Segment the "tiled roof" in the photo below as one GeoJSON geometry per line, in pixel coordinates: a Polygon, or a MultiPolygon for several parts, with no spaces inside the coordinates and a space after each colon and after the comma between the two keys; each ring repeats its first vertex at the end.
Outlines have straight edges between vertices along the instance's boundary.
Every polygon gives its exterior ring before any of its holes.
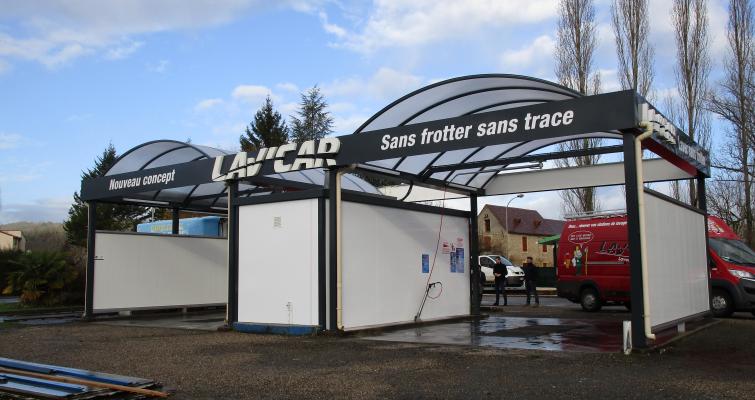
{"type": "MultiPolygon", "coordinates": [[[[509,207],[508,214],[508,228],[511,233],[540,236],[548,236],[560,234],[563,227],[564,221],[560,220],[548,219],[543,218],[539,212],[535,210],[509,207]]],[[[482,209],[481,213],[487,212],[492,217],[497,219],[502,226],[506,229],[506,207],[491,205],[487,205],[482,209]]]]}

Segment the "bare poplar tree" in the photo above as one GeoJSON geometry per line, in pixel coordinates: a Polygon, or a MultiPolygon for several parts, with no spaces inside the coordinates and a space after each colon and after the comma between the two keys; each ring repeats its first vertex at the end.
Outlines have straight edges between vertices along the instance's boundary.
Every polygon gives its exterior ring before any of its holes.
{"type": "Polygon", "coordinates": [[[615,36],[617,56],[619,64],[619,75],[623,89],[633,89],[647,98],[650,93],[654,77],[653,68],[653,61],[654,51],[648,40],[649,25],[648,16],[648,0],[614,0],[612,7],[612,23],[615,36]]]}
{"type": "MultiPolygon", "coordinates": [[[[593,68],[594,54],[596,46],[596,29],[594,5],[592,0],[560,0],[559,9],[558,35],[556,50],[556,74],[561,84],[571,88],[583,94],[597,94],[600,90],[600,76],[593,68]]],[[[565,213],[586,212],[594,211],[599,208],[594,187],[564,190],[560,194],[563,201],[565,213]]],[[[582,139],[566,142],[559,145],[559,150],[563,151],[582,150],[598,147],[603,143],[600,139],[582,139]]],[[[555,161],[560,167],[578,166],[586,166],[595,164],[600,160],[600,155],[584,155],[555,161]]]]}
{"type": "Polygon", "coordinates": [[[723,217],[734,226],[738,226],[747,243],[752,246],[755,239],[753,233],[752,188],[752,172],[751,164],[753,140],[753,123],[755,119],[753,108],[753,97],[755,93],[754,39],[755,31],[752,6],[749,0],[729,0],[727,35],[729,47],[725,62],[725,76],[718,86],[716,92],[711,94],[708,104],[711,111],[729,123],[730,127],[726,141],[713,161],[714,167],[723,171],[717,175],[717,182],[711,186],[711,192],[708,198],[712,199],[712,210],[723,217]]]}
{"type": "MultiPolygon", "coordinates": [[[[707,81],[711,66],[708,51],[709,44],[707,12],[707,0],[674,0],[672,11],[672,18],[675,29],[675,36],[677,48],[677,64],[675,70],[676,82],[681,104],[679,107],[681,127],[692,139],[706,148],[710,148],[710,126],[709,117],[704,103],[708,92],[707,81]]],[[[690,180],[687,184],[690,204],[697,205],[697,195],[695,182],[690,180]]]]}

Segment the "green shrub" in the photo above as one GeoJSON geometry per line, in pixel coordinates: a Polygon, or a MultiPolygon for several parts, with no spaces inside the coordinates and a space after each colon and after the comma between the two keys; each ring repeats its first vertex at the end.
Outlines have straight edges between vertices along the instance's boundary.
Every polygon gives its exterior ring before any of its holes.
{"type": "Polygon", "coordinates": [[[80,275],[75,266],[71,263],[67,254],[60,252],[31,252],[20,255],[18,260],[10,261],[18,267],[8,274],[7,284],[2,294],[20,294],[22,304],[31,305],[55,305],[62,304],[68,301],[71,287],[80,275]]]}
{"type": "MultiPolygon", "coordinates": [[[[22,252],[14,250],[0,250],[0,290],[6,287],[10,273],[19,269],[17,261],[21,258],[22,252]]],[[[17,295],[20,293],[8,293],[11,295],[17,295]]]]}

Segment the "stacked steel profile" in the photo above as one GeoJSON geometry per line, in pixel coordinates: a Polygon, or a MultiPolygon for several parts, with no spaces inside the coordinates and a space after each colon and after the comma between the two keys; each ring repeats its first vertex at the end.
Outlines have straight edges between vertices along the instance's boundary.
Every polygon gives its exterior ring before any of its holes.
{"type": "Polygon", "coordinates": [[[0,398],[35,399],[93,399],[97,398],[128,399],[159,397],[167,397],[166,393],[149,389],[159,386],[157,382],[147,379],[103,373],[51,365],[39,364],[4,358],[0,358],[0,398]]]}

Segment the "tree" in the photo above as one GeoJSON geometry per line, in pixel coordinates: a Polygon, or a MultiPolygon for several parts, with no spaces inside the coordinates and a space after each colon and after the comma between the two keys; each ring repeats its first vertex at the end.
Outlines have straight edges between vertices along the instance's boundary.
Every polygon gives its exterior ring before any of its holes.
{"type": "Polygon", "coordinates": [[[710,188],[711,209],[727,221],[732,227],[736,227],[750,247],[754,245],[752,197],[752,147],[755,143],[752,139],[755,116],[753,109],[753,101],[755,94],[755,66],[753,66],[755,25],[753,25],[753,10],[749,0],[730,0],[729,7],[727,37],[729,46],[725,64],[725,76],[708,100],[708,106],[711,111],[729,123],[730,129],[727,133],[726,143],[721,147],[713,161],[713,166],[719,169],[715,182],[710,188]]]}
{"type": "Polygon", "coordinates": [[[300,108],[297,112],[297,115],[291,117],[292,123],[292,139],[297,143],[301,143],[308,140],[320,139],[333,132],[333,118],[327,110],[327,103],[319,88],[315,86],[306,92],[301,94],[301,99],[300,108]]]}
{"type": "MultiPolygon", "coordinates": [[[[710,147],[710,121],[704,102],[708,92],[708,86],[707,81],[711,66],[708,51],[709,40],[708,35],[707,5],[705,0],[674,0],[672,11],[672,18],[675,30],[675,38],[677,49],[677,63],[675,69],[676,82],[680,100],[679,115],[680,128],[686,132],[692,140],[697,142],[706,149],[710,147]]],[[[688,197],[690,204],[697,205],[697,195],[695,181],[689,181],[686,186],[688,187],[688,197]]]]}
{"type": "Polygon", "coordinates": [[[78,272],[66,259],[63,252],[30,252],[19,255],[18,260],[14,262],[18,267],[8,275],[7,284],[2,292],[4,294],[20,294],[20,299],[23,304],[38,305],[36,304],[53,305],[62,303],[67,289],[77,278],[78,272]]]}
{"type": "MultiPolygon", "coordinates": [[[[121,231],[134,229],[135,225],[145,220],[148,214],[148,208],[144,207],[124,205],[114,205],[103,203],[98,203],[97,208],[96,229],[101,230],[121,231]]],[[[63,223],[68,243],[77,246],[86,246],[88,219],[88,206],[80,197],[78,191],[74,195],[74,201],[68,213],[68,219],[63,223]]],[[[82,173],[82,179],[102,176],[114,165],[117,158],[115,148],[110,144],[96,160],[94,168],[82,173]]]]}
{"type": "Polygon", "coordinates": [[[612,7],[612,21],[615,37],[617,57],[619,62],[619,75],[623,89],[633,89],[647,98],[650,93],[654,76],[653,69],[653,61],[654,51],[648,40],[649,23],[648,18],[648,0],[614,0],[612,7]]]}
{"type": "Polygon", "coordinates": [[[263,106],[255,113],[254,121],[245,128],[245,132],[240,138],[241,150],[247,152],[254,151],[262,147],[268,147],[279,146],[289,142],[289,130],[281,114],[274,109],[272,100],[268,94],[263,106]]]}
{"type": "MultiPolygon", "coordinates": [[[[594,52],[596,47],[595,28],[595,12],[592,0],[561,0],[559,6],[558,37],[556,51],[557,66],[555,71],[560,83],[583,94],[597,94],[600,90],[600,76],[593,69],[594,52]]],[[[571,189],[560,192],[566,213],[585,212],[593,211],[599,208],[595,193],[595,188],[588,188],[571,189]]],[[[567,142],[559,145],[559,151],[585,150],[598,147],[603,143],[600,139],[581,139],[567,142]]],[[[560,167],[585,166],[596,164],[600,160],[600,155],[587,155],[555,161],[560,167]]]]}

